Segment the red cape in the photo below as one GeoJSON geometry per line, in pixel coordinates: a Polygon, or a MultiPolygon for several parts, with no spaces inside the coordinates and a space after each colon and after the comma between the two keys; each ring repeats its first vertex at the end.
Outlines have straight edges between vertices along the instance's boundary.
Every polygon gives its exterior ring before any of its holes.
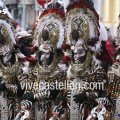
{"type": "Polygon", "coordinates": [[[103,49],[102,48],[103,52],[102,50],[101,55],[97,55],[97,58],[103,62],[114,62],[115,61],[114,58],[116,50],[111,41],[111,40],[108,39],[107,41],[102,41],[102,45],[103,49]]]}

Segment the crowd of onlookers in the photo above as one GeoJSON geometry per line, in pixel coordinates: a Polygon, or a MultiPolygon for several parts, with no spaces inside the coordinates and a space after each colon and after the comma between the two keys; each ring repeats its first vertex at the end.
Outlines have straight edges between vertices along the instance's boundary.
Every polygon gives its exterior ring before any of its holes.
{"type": "MultiPolygon", "coordinates": [[[[15,21],[15,25],[16,23],[15,28],[15,33],[23,31],[21,22],[20,18],[17,18],[15,21]]],[[[28,33],[33,35],[34,33],[33,34],[34,25],[30,24],[27,25],[29,26],[27,26],[25,31],[29,32],[28,33]]]]}

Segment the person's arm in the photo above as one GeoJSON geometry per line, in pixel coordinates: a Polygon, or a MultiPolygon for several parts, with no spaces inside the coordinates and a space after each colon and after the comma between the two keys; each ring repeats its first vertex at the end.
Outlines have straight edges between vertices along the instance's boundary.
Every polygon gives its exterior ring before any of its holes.
{"type": "Polygon", "coordinates": [[[96,98],[97,96],[98,98],[98,93],[95,91],[89,89],[89,90],[84,91],[76,95],[74,95],[74,101],[77,103],[82,103],[86,101],[84,100],[91,99],[92,100],[96,98]]]}

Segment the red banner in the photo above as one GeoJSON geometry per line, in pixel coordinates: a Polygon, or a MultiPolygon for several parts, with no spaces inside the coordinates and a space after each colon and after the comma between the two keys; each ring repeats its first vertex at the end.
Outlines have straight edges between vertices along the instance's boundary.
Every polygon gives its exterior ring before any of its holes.
{"type": "Polygon", "coordinates": [[[37,1],[39,5],[43,5],[47,2],[45,1],[49,2],[52,0],[37,0],[37,1]]]}

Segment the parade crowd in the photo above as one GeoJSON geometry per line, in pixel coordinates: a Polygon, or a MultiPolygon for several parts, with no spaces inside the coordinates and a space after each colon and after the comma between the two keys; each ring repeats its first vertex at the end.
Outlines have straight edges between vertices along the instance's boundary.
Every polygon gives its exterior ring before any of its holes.
{"type": "MultiPolygon", "coordinates": [[[[4,4],[0,2],[0,120],[120,120],[120,22],[116,30],[118,35],[112,36],[110,28],[104,27],[104,24],[100,21],[100,17],[95,9],[93,0],[52,0],[43,5],[39,15],[34,25],[35,26],[30,26],[25,30],[20,29],[20,20],[14,20],[4,4]]],[[[120,21],[120,14],[118,18],[120,21]]]]}

